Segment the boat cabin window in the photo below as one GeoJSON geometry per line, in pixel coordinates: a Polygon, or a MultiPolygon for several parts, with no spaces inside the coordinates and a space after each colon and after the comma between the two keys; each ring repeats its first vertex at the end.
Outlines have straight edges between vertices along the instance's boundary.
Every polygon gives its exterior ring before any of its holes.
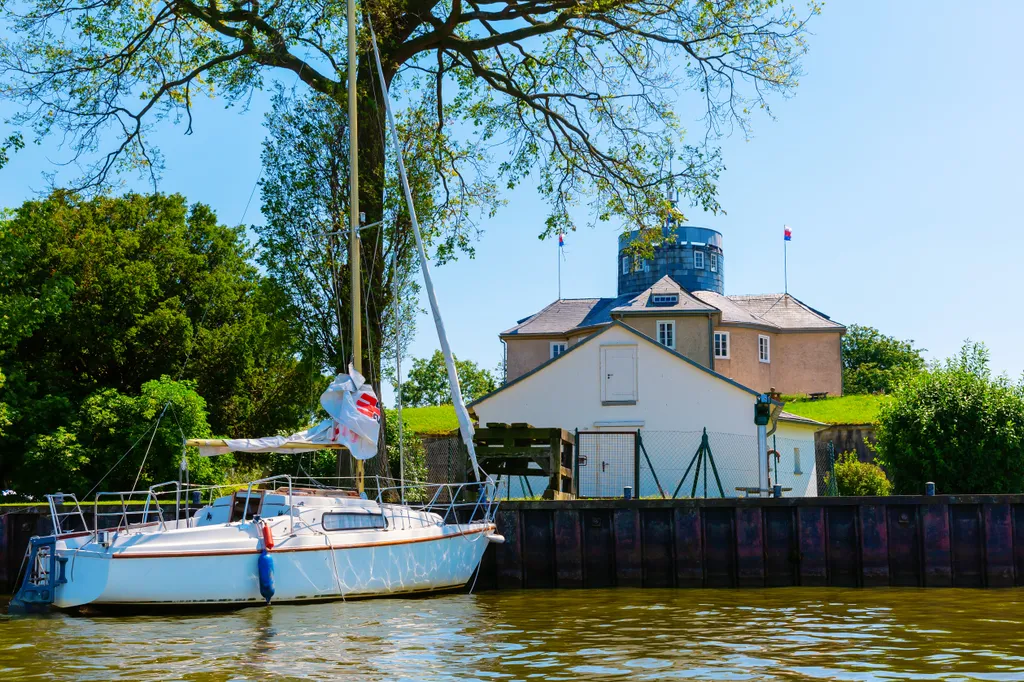
{"type": "Polygon", "coordinates": [[[231,512],[230,522],[235,522],[252,519],[255,515],[260,514],[265,491],[261,490],[253,490],[248,500],[248,506],[246,506],[246,491],[237,491],[232,495],[231,512]]]}
{"type": "Polygon", "coordinates": [[[323,529],[328,531],[358,529],[384,529],[387,525],[383,514],[352,512],[345,512],[335,513],[331,512],[323,515],[322,523],[323,529]]]}

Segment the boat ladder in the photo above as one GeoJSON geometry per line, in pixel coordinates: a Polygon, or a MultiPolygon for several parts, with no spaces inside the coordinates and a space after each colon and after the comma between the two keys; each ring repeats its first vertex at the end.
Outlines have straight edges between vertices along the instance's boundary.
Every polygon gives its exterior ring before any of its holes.
{"type": "Polygon", "coordinates": [[[66,572],[67,557],[57,557],[56,548],[57,536],[32,537],[27,552],[27,565],[21,586],[10,602],[8,613],[29,613],[46,611],[54,601],[56,587],[67,583],[66,572]]]}

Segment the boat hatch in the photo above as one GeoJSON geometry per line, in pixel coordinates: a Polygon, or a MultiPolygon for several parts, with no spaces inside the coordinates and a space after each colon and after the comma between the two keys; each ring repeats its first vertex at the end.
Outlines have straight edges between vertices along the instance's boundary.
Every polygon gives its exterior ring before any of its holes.
{"type": "Polygon", "coordinates": [[[230,522],[235,522],[252,519],[256,515],[261,514],[265,491],[263,490],[252,490],[248,491],[237,491],[233,493],[231,501],[231,511],[230,522]]]}

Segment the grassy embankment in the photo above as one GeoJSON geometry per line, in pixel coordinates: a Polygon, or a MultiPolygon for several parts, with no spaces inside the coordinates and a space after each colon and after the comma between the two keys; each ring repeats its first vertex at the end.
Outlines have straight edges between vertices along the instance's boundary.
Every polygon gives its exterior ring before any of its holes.
{"type": "Polygon", "coordinates": [[[783,396],[785,404],[784,410],[796,415],[831,424],[864,424],[876,422],[879,408],[885,397],[877,395],[850,395],[813,401],[801,396],[783,396]]]}
{"type": "MultiPolygon", "coordinates": [[[[785,410],[790,413],[827,423],[840,424],[864,424],[874,422],[884,396],[870,395],[851,395],[814,401],[801,396],[785,396],[785,410]]],[[[403,412],[407,428],[418,434],[425,435],[446,435],[459,427],[452,405],[406,408],[403,412]]]]}

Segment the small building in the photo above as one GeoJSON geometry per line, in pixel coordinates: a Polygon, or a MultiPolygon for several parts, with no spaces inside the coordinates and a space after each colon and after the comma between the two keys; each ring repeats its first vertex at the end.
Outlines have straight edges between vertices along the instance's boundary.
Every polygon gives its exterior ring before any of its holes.
{"type": "Polygon", "coordinates": [[[703,227],[665,227],[665,241],[656,248],[653,260],[638,259],[628,254],[629,243],[636,236],[632,232],[619,240],[618,295],[613,298],[559,299],[498,335],[505,345],[506,381],[513,381],[576,344],[599,329],[619,321],[705,367],[762,393],[774,390],[783,394],[842,394],[841,338],[846,328],[790,294],[724,295],[724,257],[721,234],[703,227]]]}
{"type": "MultiPolygon", "coordinates": [[[[682,477],[706,433],[725,496],[737,496],[737,488],[759,486],[757,428],[754,423],[754,404],[761,392],[714,371],[705,333],[715,324],[715,311],[667,278],[624,306],[603,303],[601,315],[633,305],[642,312],[652,297],[671,290],[679,298],[652,315],[639,314],[629,322],[617,318],[589,325],[585,321],[599,305],[558,307],[540,320],[546,324],[569,325],[576,332],[548,357],[470,405],[481,423],[524,423],[581,432],[578,477],[580,494],[586,496],[622,495],[622,487],[640,479],[639,496],[671,495],[680,486],[680,496],[689,496],[693,474],[682,477]],[[640,473],[635,472],[632,435],[619,444],[612,435],[638,433],[643,447],[640,473]],[[677,322],[670,340],[655,324],[670,311],[677,322]],[[663,334],[657,340],[643,330],[663,334]]],[[[777,463],[772,460],[772,481],[793,489],[789,495],[817,495],[813,433],[826,425],[783,412],[781,403],[775,404],[768,443],[781,453],[777,463]]],[[[529,483],[533,494],[542,491],[546,481],[538,477],[529,483]]],[[[512,496],[526,494],[526,480],[512,487],[512,496]]],[[[550,345],[554,340],[534,338],[526,343],[550,345]]],[[[719,495],[712,478],[708,486],[709,496],[719,495]]]]}

